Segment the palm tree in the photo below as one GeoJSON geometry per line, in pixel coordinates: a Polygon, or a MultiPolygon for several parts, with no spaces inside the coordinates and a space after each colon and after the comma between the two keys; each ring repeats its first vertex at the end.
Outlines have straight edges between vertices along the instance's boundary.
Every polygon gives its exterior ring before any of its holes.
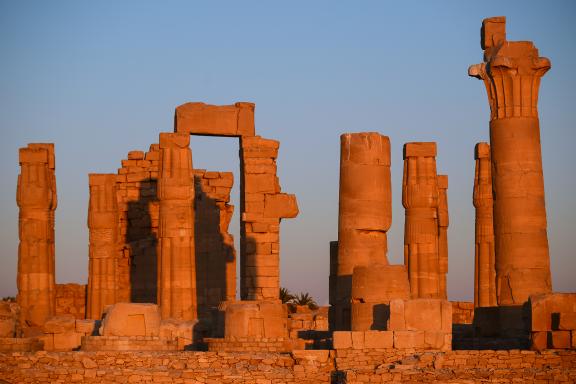
{"type": "Polygon", "coordinates": [[[294,299],[295,298],[293,294],[290,293],[288,289],[282,287],[280,288],[279,297],[283,304],[287,304],[292,302],[294,299]]]}
{"type": "Polygon", "coordinates": [[[296,295],[295,295],[293,300],[292,302],[297,305],[303,306],[307,306],[311,309],[313,310],[318,308],[318,306],[314,299],[313,300],[312,296],[307,293],[300,293],[296,295]]]}

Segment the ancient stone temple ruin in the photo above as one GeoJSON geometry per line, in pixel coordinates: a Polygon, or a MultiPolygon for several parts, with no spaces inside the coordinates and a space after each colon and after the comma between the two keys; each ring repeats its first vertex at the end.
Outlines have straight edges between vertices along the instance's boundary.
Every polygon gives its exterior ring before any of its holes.
{"type": "Polygon", "coordinates": [[[17,202],[19,208],[18,303],[0,302],[0,382],[241,382],[351,382],[496,380],[506,382],[537,380],[576,381],[576,293],[552,293],[537,102],[540,79],[551,65],[530,42],[507,42],[504,17],[494,17],[483,21],[481,35],[484,63],[470,67],[469,74],[485,81],[490,107],[490,142],[475,145],[472,203],[475,209],[475,236],[468,259],[474,262],[474,302],[450,302],[447,293],[449,215],[448,176],[437,173],[436,159],[440,154],[434,141],[403,143],[403,180],[392,180],[391,168],[401,161],[391,157],[391,139],[377,132],[344,133],[340,137],[340,169],[337,240],[329,243],[329,307],[312,308],[280,302],[280,220],[298,216],[297,196],[282,192],[277,172],[279,142],[256,135],[254,119],[255,104],[244,102],[221,106],[190,102],[176,107],[173,132],[161,132],[148,151],[130,150],[116,173],[88,175],[88,284],[55,284],[54,215],[56,204],[54,144],[30,144],[20,150],[17,202]],[[240,172],[240,248],[238,253],[228,229],[235,207],[229,203],[234,180],[232,172],[194,169],[190,135],[233,137],[238,140],[240,172]],[[392,184],[401,185],[404,211],[404,264],[389,265],[387,235],[392,225],[392,184]]]}

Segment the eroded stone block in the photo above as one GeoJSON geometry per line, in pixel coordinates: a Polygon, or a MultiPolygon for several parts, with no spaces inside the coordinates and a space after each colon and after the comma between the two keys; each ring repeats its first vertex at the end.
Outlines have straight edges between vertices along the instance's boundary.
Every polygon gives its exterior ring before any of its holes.
{"type": "Polygon", "coordinates": [[[105,316],[103,320],[99,333],[103,336],[159,336],[161,318],[159,309],[156,304],[140,303],[118,303],[108,307],[105,312],[105,316]]]}

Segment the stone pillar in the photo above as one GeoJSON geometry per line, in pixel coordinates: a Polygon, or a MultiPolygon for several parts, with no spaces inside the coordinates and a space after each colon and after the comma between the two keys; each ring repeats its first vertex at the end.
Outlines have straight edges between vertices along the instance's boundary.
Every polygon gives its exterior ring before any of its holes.
{"type": "Polygon", "coordinates": [[[438,245],[438,221],[437,214],[439,195],[435,156],[436,156],[436,143],[432,142],[405,143],[404,150],[404,168],[402,201],[405,208],[405,225],[404,252],[405,264],[408,269],[412,298],[440,298],[439,264],[438,245]]]}
{"type": "Polygon", "coordinates": [[[448,271],[448,235],[447,237],[449,222],[448,199],[447,195],[448,183],[448,175],[438,175],[438,191],[439,195],[437,215],[438,215],[438,243],[439,265],[439,286],[440,298],[447,299],[447,284],[446,280],[448,271]]]}
{"type": "Polygon", "coordinates": [[[116,183],[116,174],[89,174],[89,181],[90,194],[88,220],[89,234],[89,268],[87,302],[87,319],[100,319],[104,308],[108,305],[117,303],[116,293],[117,289],[116,284],[117,278],[116,267],[118,251],[118,213],[116,183]]]}
{"type": "Polygon", "coordinates": [[[390,143],[388,137],[372,132],[367,133],[348,133],[341,135],[338,241],[338,253],[336,269],[337,275],[334,285],[337,294],[332,295],[335,319],[334,324],[336,330],[349,330],[351,326],[351,306],[352,275],[355,267],[377,264],[387,265],[387,232],[391,224],[391,188],[390,165],[390,143]]]}
{"type": "Polygon", "coordinates": [[[160,133],[160,152],[159,175],[157,194],[159,202],[159,249],[158,272],[158,303],[161,309],[162,318],[171,318],[181,320],[195,320],[197,316],[194,234],[194,200],[195,196],[191,152],[189,146],[189,133],[160,133]]]}
{"type": "Polygon", "coordinates": [[[476,210],[475,235],[475,280],[474,299],[475,307],[491,307],[497,305],[496,296],[496,281],[493,220],[493,206],[492,183],[490,153],[490,145],[482,142],[475,145],[475,173],[473,199],[473,203],[476,210]]]}
{"type": "Polygon", "coordinates": [[[17,197],[17,203],[20,209],[19,216],[19,234],[18,273],[17,277],[18,295],[17,300],[21,308],[21,322],[28,326],[41,326],[49,318],[55,314],[55,279],[54,214],[57,204],[56,190],[54,144],[30,144],[25,148],[19,148],[19,159],[22,173],[18,176],[17,197]]]}
{"type": "Polygon", "coordinates": [[[497,297],[499,305],[519,305],[527,301],[530,294],[549,293],[552,289],[550,272],[545,201],[540,142],[540,134],[537,104],[540,79],[550,67],[550,60],[538,56],[538,51],[531,41],[506,41],[505,17],[495,17],[483,20],[481,45],[484,50],[484,63],[469,67],[469,75],[484,80],[491,109],[490,132],[492,175],[494,194],[494,225],[497,297]]]}

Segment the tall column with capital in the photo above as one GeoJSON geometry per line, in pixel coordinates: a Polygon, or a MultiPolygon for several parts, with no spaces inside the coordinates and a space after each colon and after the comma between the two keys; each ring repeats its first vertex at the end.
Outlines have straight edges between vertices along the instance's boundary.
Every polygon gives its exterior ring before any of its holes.
{"type": "Polygon", "coordinates": [[[495,246],[497,300],[499,305],[520,305],[528,300],[529,295],[551,292],[551,282],[544,189],[542,166],[539,123],[537,105],[540,80],[551,66],[547,58],[539,57],[537,48],[529,41],[506,41],[505,17],[494,17],[483,20],[481,43],[484,53],[484,63],[469,67],[469,75],[483,80],[486,87],[491,110],[490,123],[490,135],[494,205],[493,210],[495,246]]]}
{"type": "Polygon", "coordinates": [[[438,233],[438,223],[437,210],[439,206],[439,192],[435,158],[436,154],[436,142],[419,142],[404,144],[404,172],[403,179],[402,200],[405,212],[404,257],[409,277],[412,298],[441,298],[439,274],[438,233]]]}
{"type": "Polygon", "coordinates": [[[439,269],[439,286],[440,298],[447,299],[447,283],[446,279],[448,270],[448,230],[449,222],[448,199],[447,193],[448,185],[448,175],[438,175],[438,217],[438,241],[439,269]]]}
{"type": "Polygon", "coordinates": [[[88,219],[89,235],[89,270],[87,294],[87,319],[100,319],[104,308],[108,305],[117,303],[116,293],[117,289],[116,285],[117,277],[116,268],[118,249],[118,214],[116,184],[116,174],[89,174],[89,185],[90,193],[88,219]]]}
{"type": "Polygon", "coordinates": [[[182,320],[193,320],[197,318],[196,280],[194,234],[194,201],[195,195],[192,168],[192,160],[188,133],[160,133],[160,151],[159,174],[157,193],[159,201],[159,249],[158,272],[158,303],[161,309],[162,318],[172,318],[182,320]]]}
{"type": "Polygon", "coordinates": [[[481,142],[476,144],[475,151],[475,173],[473,197],[473,203],[476,211],[475,228],[475,278],[474,299],[475,307],[488,307],[497,305],[496,296],[496,282],[495,261],[494,242],[493,209],[492,183],[490,153],[490,147],[488,143],[481,142]]]}
{"type": "Polygon", "coordinates": [[[18,293],[17,300],[21,308],[21,322],[28,326],[40,326],[55,313],[55,258],[54,235],[54,214],[57,204],[55,169],[54,144],[48,144],[38,143],[29,145],[25,148],[20,148],[19,157],[21,172],[18,177],[17,192],[17,203],[19,207],[19,231],[18,270],[17,279],[18,293]]]}

